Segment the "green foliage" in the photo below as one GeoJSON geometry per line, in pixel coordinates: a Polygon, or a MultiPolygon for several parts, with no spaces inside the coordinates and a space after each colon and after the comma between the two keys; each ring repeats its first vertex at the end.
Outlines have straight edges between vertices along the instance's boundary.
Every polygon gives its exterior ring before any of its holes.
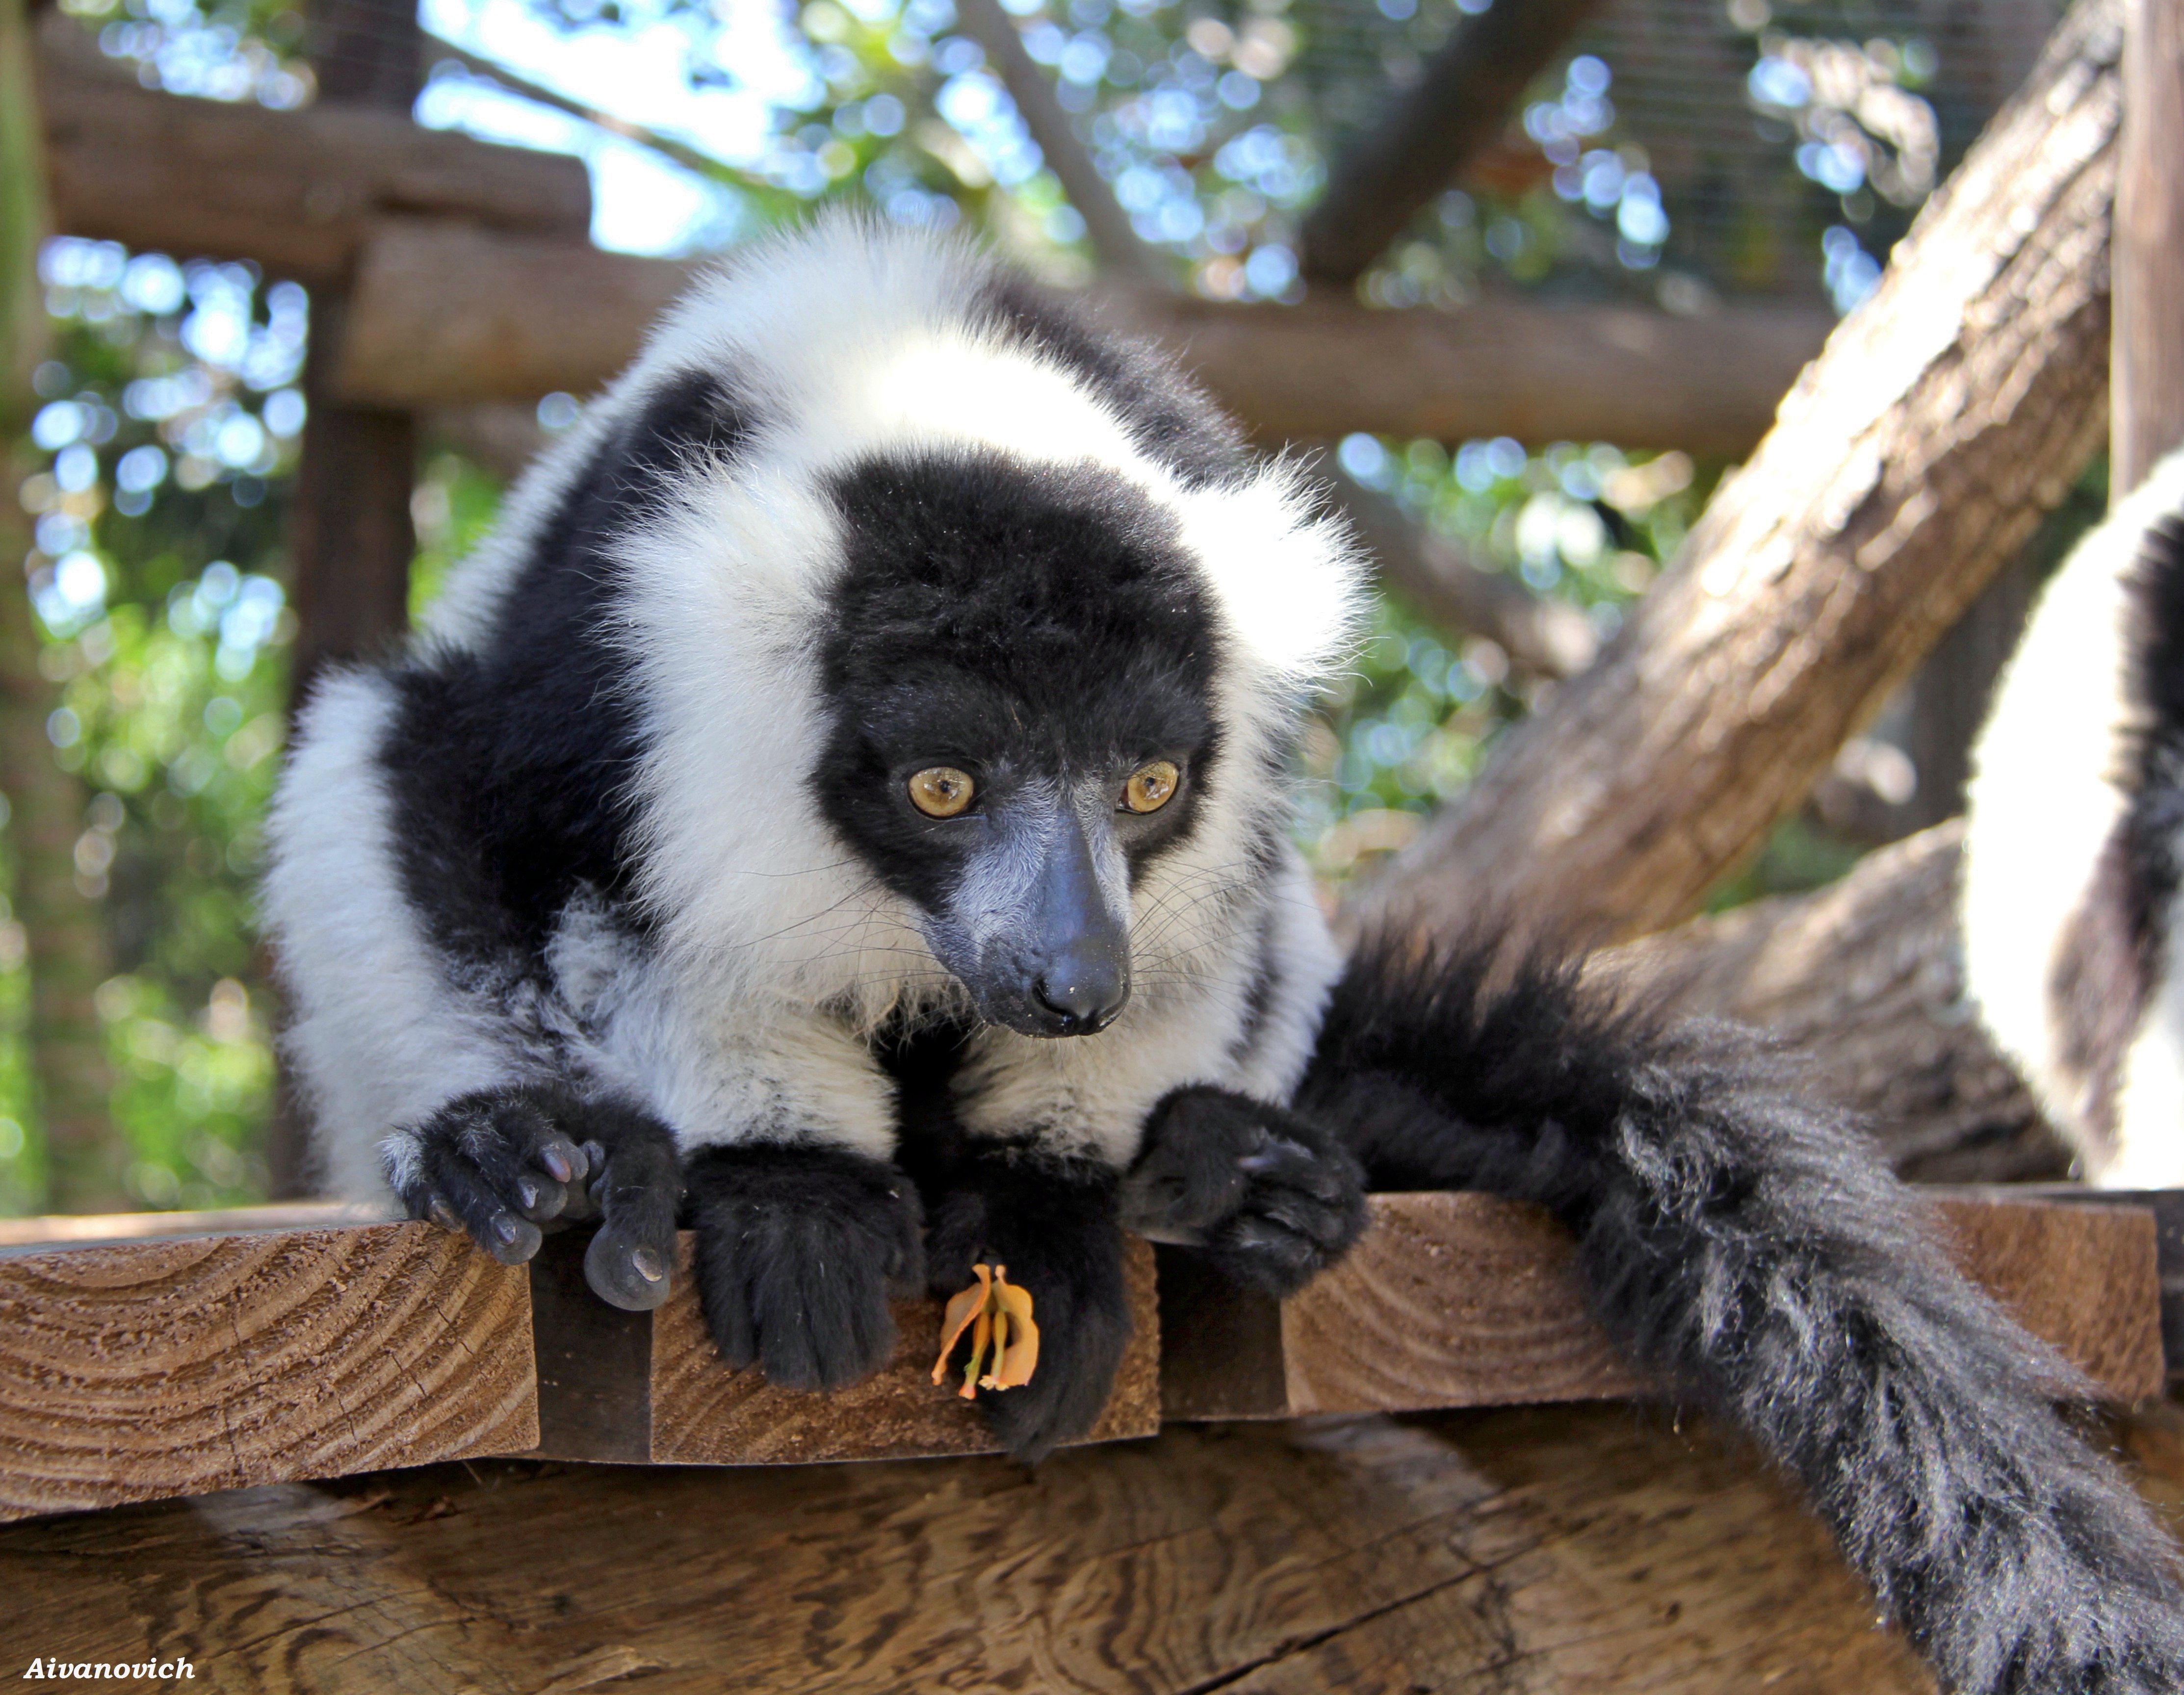
{"type": "MultiPolygon", "coordinates": [[[[48,308],[60,332],[55,358],[39,370],[33,441],[52,458],[14,494],[36,520],[36,547],[25,564],[44,640],[40,668],[56,687],[47,731],[58,763],[82,776],[90,796],[75,854],[79,898],[100,903],[117,969],[95,998],[117,1076],[114,1120],[129,1149],[128,1186],[148,1205],[208,1205],[260,1197],[273,1063],[249,921],[259,833],[283,736],[287,636],[280,538],[303,405],[295,391],[307,310],[300,289],[264,289],[247,266],[176,265],[102,243],[54,242],[43,258],[48,308]]],[[[11,917],[0,931],[0,1207],[35,1207],[42,1175],[34,1138],[7,1127],[29,1125],[23,932],[11,917]]]]}
{"type": "MultiPolygon", "coordinates": [[[[1389,494],[1418,520],[1460,542],[1474,560],[1585,610],[1603,639],[1619,629],[1624,612],[1675,550],[1711,482],[1680,453],[1635,458],[1608,445],[1557,443],[1533,454],[1509,438],[1462,443],[1453,454],[1431,441],[1402,443],[1359,436],[1341,443],[1340,461],[1361,483],[1389,494]]],[[[1466,786],[1504,730],[1537,703],[1544,691],[1490,640],[1453,641],[1384,598],[1377,603],[1371,636],[1307,744],[1306,771],[1316,778],[1301,827],[1307,853],[1321,875],[1340,882],[1411,839],[1419,814],[1466,786]]]]}

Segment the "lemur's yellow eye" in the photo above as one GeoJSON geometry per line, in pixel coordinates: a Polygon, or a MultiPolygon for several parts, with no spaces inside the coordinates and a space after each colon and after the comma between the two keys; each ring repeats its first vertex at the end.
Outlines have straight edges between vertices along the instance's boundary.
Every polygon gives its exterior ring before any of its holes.
{"type": "Polygon", "coordinates": [[[1175,764],[1164,759],[1151,762],[1132,775],[1126,785],[1123,798],[1125,810],[1144,814],[1156,811],[1167,803],[1178,788],[1180,773],[1175,764]]]}
{"type": "Polygon", "coordinates": [[[908,780],[908,792],[913,804],[922,813],[934,818],[951,818],[963,812],[972,802],[975,791],[972,778],[961,770],[949,767],[935,767],[918,771],[908,780]]]}

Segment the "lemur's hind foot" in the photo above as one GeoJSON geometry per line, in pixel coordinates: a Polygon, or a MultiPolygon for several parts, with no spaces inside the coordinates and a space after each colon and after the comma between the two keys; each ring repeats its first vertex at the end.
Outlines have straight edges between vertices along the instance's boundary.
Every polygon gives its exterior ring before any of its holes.
{"type": "Polygon", "coordinates": [[[838,1389],[870,1375],[890,1359],[898,1339],[889,1296],[915,1292],[922,1281],[922,1209],[915,1186],[892,1164],[840,1149],[767,1144],[711,1148],[692,1157],[686,1172],[696,1237],[696,1272],[702,1309],[722,1358],[732,1369],[758,1364],[771,1383],[798,1390],[838,1389]]]}
{"type": "Polygon", "coordinates": [[[588,1171],[587,1156],[576,1138],[579,1108],[573,1098],[552,1088],[524,1086],[476,1092],[447,1103],[419,1125],[392,1132],[381,1147],[388,1181],[412,1218],[432,1220],[450,1230],[461,1229],[502,1264],[518,1264],[531,1259],[541,1243],[540,1225],[558,1218],[588,1171]]]}
{"type": "Polygon", "coordinates": [[[1334,1134],[1297,1114],[1217,1087],[1194,1086],[1175,1091],[1159,1103],[1148,1120],[1140,1153],[1121,1186],[1121,1220],[1124,1226],[1151,1240],[1191,1247],[1228,1277],[1279,1297],[1289,1296],[1346,1253],[1362,1232],[1367,1219],[1364,1174],[1357,1159],[1334,1134]]]}

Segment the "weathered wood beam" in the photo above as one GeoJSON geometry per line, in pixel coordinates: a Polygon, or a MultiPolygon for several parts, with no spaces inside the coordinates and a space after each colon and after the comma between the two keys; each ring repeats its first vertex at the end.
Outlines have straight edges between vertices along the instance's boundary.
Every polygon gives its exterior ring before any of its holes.
{"type": "Polygon", "coordinates": [[[1599,0],[1524,0],[1461,16],[1451,35],[1387,118],[1337,159],[1322,198],[1303,223],[1301,264],[1307,277],[1342,284],[1362,275],[1424,206],[1452,182],[1465,164],[1496,138],[1519,97],[1599,3],[1599,0]]]}
{"type": "Polygon", "coordinates": [[[1792,1489],[1708,1425],[1603,1406],[1167,1431],[1154,1441],[1056,1455],[1030,1478],[1008,1460],[694,1470],[482,1462],[53,1520],[0,1529],[13,1675],[37,1653],[71,1662],[190,1657],[197,1690],[458,1695],[480,1690],[611,1695],[901,1695],[911,1690],[1368,1695],[1368,1692],[1507,1690],[1540,1695],[1766,1690],[1768,1695],[1932,1695],[1933,1682],[1898,1635],[1873,1629],[1873,1606],[1792,1489]]]}
{"type": "Polygon", "coordinates": [[[339,281],[350,270],[370,221],[391,212],[424,214],[583,241],[590,225],[588,175],[580,161],[421,128],[403,113],[328,103],[290,113],[147,92],[102,55],[75,20],[54,10],[42,21],[38,61],[55,227],[64,232],[190,256],[255,259],[273,273],[316,284],[339,281]]]}
{"type": "Polygon", "coordinates": [[[1606,654],[1513,736],[1462,798],[1444,809],[1363,898],[1361,914],[1410,926],[1458,927],[1480,909],[1548,920],[1589,941],[1624,938],[1677,922],[1809,792],[1844,741],[1910,672],[2069,489],[2107,430],[2108,236],[2117,162],[2120,14],[2114,0],[2080,0],[2025,91],[1999,115],[1899,246],[1880,289],[1835,332],[1791,395],[1759,452],[1718,493],[1681,554],[1606,654]]]}
{"type": "MultiPolygon", "coordinates": [[[[581,1233],[554,1235],[526,1270],[504,1269],[459,1238],[415,1224],[296,1227],[293,1208],[270,1209],[283,1227],[212,1235],[23,1246],[0,1253],[0,1518],[489,1453],[651,1464],[760,1464],[993,1452],[995,1446],[977,1409],[928,1376],[941,1320],[935,1301],[902,1303],[898,1357],[875,1379],[835,1396],[795,1394],[721,1365],[700,1316],[687,1255],[676,1295],[654,1314],[608,1309],[582,1285],[581,1233]]],[[[1316,1411],[1407,1409],[1629,1395],[1644,1391],[1589,1317],[1568,1237],[1537,1209],[1476,1194],[1376,1196],[1373,1227],[1351,1259],[1280,1306],[1216,1284],[1171,1255],[1156,1297],[1151,1251],[1133,1246],[1130,1284],[1135,1335],[1095,1442],[1151,1435],[1162,1418],[1248,1417],[1316,1411]]],[[[2166,1206],[2184,1223],[2179,1197],[2122,1208],[2012,1201],[1952,1203],[1947,1216],[1971,1271],[2120,1401],[2157,1392],[2162,1379],[2161,1293],[2154,1218],[2166,1206]]]]}
{"type": "Polygon", "coordinates": [[[427,1225],[381,1225],[26,1251],[0,1257],[0,1519],[532,1448],[539,1439],[526,1277],[427,1225]]]}
{"type": "MultiPolygon", "coordinates": [[[[1801,311],[1736,308],[1702,321],[1635,309],[1485,303],[1457,311],[1377,311],[1336,300],[1291,307],[1223,305],[1137,290],[1103,292],[1098,303],[1117,326],[1161,339],[1262,438],[1273,442],[1337,437],[1359,429],[1448,440],[1508,433],[1525,440],[1582,439],[1729,454],[1746,450],[1764,429],[1778,399],[1825,333],[1820,317],[1801,311]]],[[[357,402],[421,407],[593,390],[627,361],[651,319],[688,283],[693,267],[417,219],[385,223],[366,246],[337,386],[357,402]]]]}
{"type": "Polygon", "coordinates": [[[2135,488],[2158,459],[2184,442],[2184,175],[2177,167],[2184,154],[2184,0],[2129,0],[2122,70],[2124,114],[2113,256],[2114,330],[2112,348],[2111,492],[2119,500],[2135,488]]]}
{"type": "Polygon", "coordinates": [[[1591,969],[1620,978],[1628,992],[1686,1014],[1728,1018],[1763,1028],[1804,1059],[1815,1089],[1860,1114],[1899,1176],[1920,1182],[2000,1182],[2063,1177],[2071,1157],[1967,1003],[1958,925],[1963,824],[1946,823],[1869,855],[1842,880],[1812,893],[1757,901],[1595,955],[1591,969]]]}
{"type": "MultiPolygon", "coordinates": [[[[1572,1239],[1540,1209],[1477,1194],[1376,1195],[1372,1228],[1347,1259],[1290,1300],[1279,1303],[1219,1281],[1173,1253],[1162,1253],[1162,1398],[1170,1419],[1212,1420],[1535,1403],[1629,1396],[1647,1392],[1591,1319],[1572,1239]]],[[[2149,1208],[2010,1200],[1992,1192],[1936,1199],[1940,1223],[1964,1270],[2118,1403],[2159,1396],[2164,1379],[2155,1218],[2149,1208]]]]}

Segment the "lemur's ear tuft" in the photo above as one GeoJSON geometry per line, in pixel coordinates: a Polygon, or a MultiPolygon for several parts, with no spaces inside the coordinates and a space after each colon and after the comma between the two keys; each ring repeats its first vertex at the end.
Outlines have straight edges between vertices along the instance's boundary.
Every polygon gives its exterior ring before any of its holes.
{"type": "Polygon", "coordinates": [[[1306,689],[1323,684],[1352,653],[1364,619],[1364,557],[1344,520],[1328,510],[1299,464],[1282,460],[1240,485],[1208,486],[1183,499],[1184,539],[1202,563],[1233,633],[1251,659],[1292,686],[1306,689]]]}

